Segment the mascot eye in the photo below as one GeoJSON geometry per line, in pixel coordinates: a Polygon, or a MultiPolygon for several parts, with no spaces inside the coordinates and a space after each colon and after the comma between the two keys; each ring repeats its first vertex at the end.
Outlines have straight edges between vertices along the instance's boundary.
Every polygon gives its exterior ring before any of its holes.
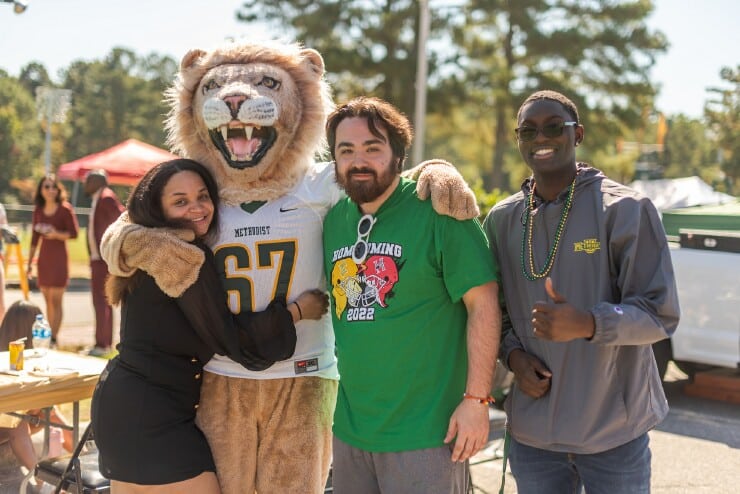
{"type": "Polygon", "coordinates": [[[203,86],[202,90],[203,94],[204,94],[209,91],[216,89],[217,89],[221,86],[213,79],[211,79],[203,86]]]}
{"type": "Polygon", "coordinates": [[[275,89],[275,90],[279,88],[281,84],[278,80],[271,77],[265,76],[264,76],[260,82],[259,85],[261,85],[269,89],[275,89]]]}

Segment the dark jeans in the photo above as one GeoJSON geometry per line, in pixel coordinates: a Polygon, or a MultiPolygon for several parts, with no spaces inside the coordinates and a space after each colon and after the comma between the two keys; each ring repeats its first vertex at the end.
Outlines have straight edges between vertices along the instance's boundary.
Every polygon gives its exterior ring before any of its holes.
{"type": "Polygon", "coordinates": [[[648,434],[645,433],[632,441],[602,453],[590,454],[576,454],[548,451],[524,445],[511,438],[509,458],[512,472],[515,478],[519,494],[573,494],[582,493],[584,488],[587,494],[648,494],[650,490],[651,466],[651,457],[648,434]]]}

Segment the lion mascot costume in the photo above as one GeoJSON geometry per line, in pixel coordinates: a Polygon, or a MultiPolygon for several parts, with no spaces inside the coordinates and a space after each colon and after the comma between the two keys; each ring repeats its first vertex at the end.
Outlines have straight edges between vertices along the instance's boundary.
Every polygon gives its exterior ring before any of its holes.
{"type": "MultiPolygon", "coordinates": [[[[230,308],[234,312],[263,310],[277,296],[290,301],[306,290],[318,287],[326,290],[322,259],[322,224],[324,216],[343,194],[336,184],[334,165],[315,162],[315,157],[325,151],[324,124],[333,105],[324,75],[324,61],[318,52],[296,44],[273,42],[251,42],[226,45],[210,51],[192,50],[183,57],[175,83],[166,94],[171,107],[166,126],[172,151],[203,163],[215,177],[221,196],[219,235],[212,245],[230,308]]],[[[262,493],[322,493],[331,463],[331,427],[338,380],[331,318],[327,313],[319,320],[302,320],[296,323],[297,341],[294,355],[262,371],[251,371],[218,354],[207,364],[196,418],[211,447],[221,488],[225,494],[262,493]]],[[[152,274],[169,295],[176,296],[189,285],[202,261],[194,248],[179,240],[172,230],[152,230],[128,223],[124,214],[106,233],[102,250],[113,274],[125,277],[140,268],[152,274]],[[157,246],[153,256],[146,246],[157,246]],[[147,256],[136,255],[136,251],[147,251],[147,256]]],[[[437,212],[463,219],[479,214],[474,196],[454,167],[435,159],[404,173],[417,179],[417,193],[422,200],[430,196],[437,212]]]]}

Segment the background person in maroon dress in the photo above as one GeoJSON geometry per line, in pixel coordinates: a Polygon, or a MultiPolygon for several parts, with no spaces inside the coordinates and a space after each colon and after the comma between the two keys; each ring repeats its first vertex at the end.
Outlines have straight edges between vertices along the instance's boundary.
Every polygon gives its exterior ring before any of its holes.
{"type": "Polygon", "coordinates": [[[66,199],[66,191],[54,174],[44,176],[39,182],[34,198],[34,209],[32,219],[33,232],[29,251],[28,266],[29,278],[32,274],[32,265],[38,243],[41,243],[37,264],[37,283],[45,299],[47,316],[52,332],[52,344],[56,343],[63,316],[62,302],[64,293],[69,281],[69,266],[66,240],[77,238],[79,226],[72,206],[66,199]]]}
{"type": "Polygon", "coordinates": [[[103,169],[91,171],[87,174],[84,185],[85,193],[92,197],[91,211],[87,228],[87,240],[91,271],[91,294],[96,317],[95,340],[95,346],[90,350],[89,355],[101,356],[111,351],[113,332],[113,311],[105,296],[105,281],[109,274],[107,265],[100,255],[100,245],[103,234],[109,225],[114,222],[125,209],[112,189],[108,186],[107,173],[103,169]]]}

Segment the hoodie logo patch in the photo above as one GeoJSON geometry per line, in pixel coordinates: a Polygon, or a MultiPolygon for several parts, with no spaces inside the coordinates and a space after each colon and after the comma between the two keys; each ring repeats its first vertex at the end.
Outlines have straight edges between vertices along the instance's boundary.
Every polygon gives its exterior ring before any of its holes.
{"type": "Polygon", "coordinates": [[[588,254],[593,254],[600,249],[600,242],[595,238],[589,238],[579,242],[574,242],[574,252],[584,252],[588,254]]]}

